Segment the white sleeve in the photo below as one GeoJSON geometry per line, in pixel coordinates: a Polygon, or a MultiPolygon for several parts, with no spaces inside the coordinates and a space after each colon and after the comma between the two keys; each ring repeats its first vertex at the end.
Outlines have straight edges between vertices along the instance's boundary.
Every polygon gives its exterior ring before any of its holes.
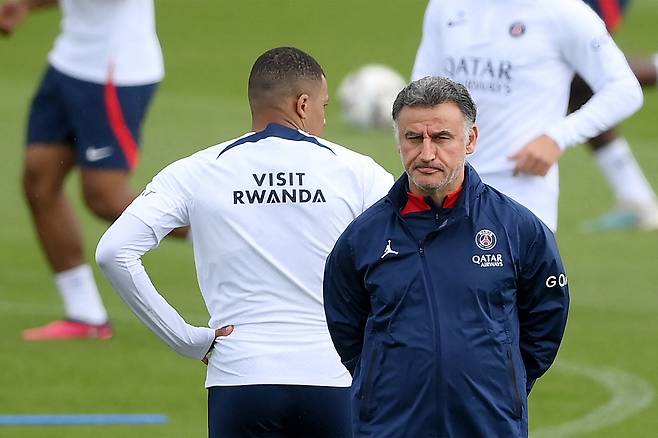
{"type": "Polygon", "coordinates": [[[364,203],[362,211],[364,211],[387,194],[391,188],[394,182],[393,176],[371,158],[366,156],[368,163],[363,168],[365,173],[363,177],[364,203]]]}
{"type": "Polygon", "coordinates": [[[441,23],[440,14],[441,8],[438,1],[431,0],[428,4],[424,17],[421,41],[416,56],[412,72],[412,80],[416,80],[428,76],[445,76],[439,63],[442,44],[441,37],[441,23]]]}
{"type": "Polygon", "coordinates": [[[631,70],[624,55],[608,33],[603,22],[585,3],[579,1],[563,2],[565,10],[555,16],[556,25],[561,27],[559,34],[561,52],[566,61],[588,84],[595,94],[586,104],[547,130],[546,134],[556,141],[563,149],[583,142],[611,128],[638,110],[642,105],[643,97],[641,87],[631,70]]]}
{"type": "Polygon", "coordinates": [[[191,358],[201,359],[205,356],[215,339],[215,330],[205,327],[196,327],[188,324],[170,304],[161,296],[152,283],[141,262],[141,256],[158,245],[158,239],[150,227],[130,213],[125,213],[115,221],[101,238],[96,251],[96,261],[124,301],[143,323],[177,352],[191,358]]]}
{"type": "Polygon", "coordinates": [[[194,178],[190,177],[192,172],[189,165],[191,158],[189,157],[171,164],[158,173],[139,196],[127,207],[126,212],[138,218],[152,229],[159,242],[173,229],[189,225],[189,207],[194,189],[192,185],[194,178]]]}

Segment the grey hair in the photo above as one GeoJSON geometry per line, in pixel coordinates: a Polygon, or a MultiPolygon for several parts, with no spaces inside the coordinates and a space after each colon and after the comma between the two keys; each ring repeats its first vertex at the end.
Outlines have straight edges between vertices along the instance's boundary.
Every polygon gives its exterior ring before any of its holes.
{"type": "Polygon", "coordinates": [[[438,77],[428,76],[423,78],[413,81],[400,91],[393,104],[392,111],[393,124],[397,136],[398,133],[398,123],[401,110],[405,107],[433,107],[446,102],[450,102],[456,104],[465,118],[465,138],[468,140],[470,136],[470,131],[474,125],[476,120],[477,112],[476,106],[471,97],[467,89],[461,84],[444,77],[438,77]]]}

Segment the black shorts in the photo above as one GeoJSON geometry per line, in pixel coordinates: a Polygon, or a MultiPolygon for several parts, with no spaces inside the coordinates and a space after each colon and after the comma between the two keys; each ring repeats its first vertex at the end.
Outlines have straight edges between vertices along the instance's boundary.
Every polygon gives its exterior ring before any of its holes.
{"type": "Polygon", "coordinates": [[[245,385],[243,386],[218,386],[208,388],[208,418],[209,438],[249,438],[253,437],[282,438],[296,437],[301,438],[351,438],[350,388],[295,385],[245,385]]]}

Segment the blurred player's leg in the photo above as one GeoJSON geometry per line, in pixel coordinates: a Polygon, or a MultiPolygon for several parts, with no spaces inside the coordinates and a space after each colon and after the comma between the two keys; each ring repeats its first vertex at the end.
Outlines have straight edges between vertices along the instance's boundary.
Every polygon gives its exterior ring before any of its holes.
{"type": "MultiPolygon", "coordinates": [[[[658,229],[658,202],[654,191],[641,169],[630,148],[628,141],[617,133],[617,129],[612,129],[590,140],[589,145],[593,152],[595,159],[616,197],[617,209],[612,212],[585,224],[585,228],[589,230],[615,228],[639,227],[648,230],[658,229]]],[[[576,77],[572,83],[570,109],[574,111],[584,104],[592,95],[591,89],[587,85],[580,77],[576,77]]],[[[651,70],[650,65],[642,64],[646,68],[643,73],[646,80],[651,78],[651,70]]],[[[655,68],[652,75],[655,83],[655,68]]]]}
{"type": "Polygon", "coordinates": [[[614,131],[610,131],[606,136],[599,137],[590,141],[596,161],[614,192],[617,202],[617,210],[607,214],[587,224],[585,228],[592,229],[619,228],[636,226],[648,230],[658,229],[658,204],[655,193],[644,175],[631,150],[627,140],[623,137],[616,137],[614,131]]]}
{"type": "MultiPolygon", "coordinates": [[[[32,103],[29,117],[24,176],[24,189],[40,243],[55,276],[55,282],[64,303],[66,320],[53,322],[42,327],[25,330],[22,337],[27,340],[52,340],[93,337],[98,338],[109,338],[113,334],[107,322],[107,314],[99,294],[90,266],[85,263],[81,229],[64,190],[64,180],[77,161],[78,154],[73,146],[77,135],[72,122],[83,117],[73,112],[69,101],[72,97],[66,85],[67,77],[49,66],[43,77],[32,103]]],[[[89,113],[94,109],[88,106],[83,113],[89,113]]],[[[78,94],[86,94],[88,90],[82,88],[78,94]]]]}
{"type": "Polygon", "coordinates": [[[81,169],[81,183],[83,195],[86,204],[93,213],[100,218],[110,221],[115,221],[137,195],[130,186],[129,181],[130,176],[129,172],[125,170],[107,169],[81,169]]]}
{"type": "Polygon", "coordinates": [[[107,315],[96,286],[91,269],[84,261],[81,230],[69,201],[64,191],[64,181],[74,164],[75,155],[71,147],[65,144],[32,144],[27,148],[23,181],[25,195],[28,202],[39,241],[49,263],[55,274],[55,282],[64,302],[66,317],[74,322],[60,321],[41,327],[24,331],[23,335],[26,340],[61,339],[92,336],[101,337],[109,337],[112,333],[106,325],[107,315]]]}
{"type": "Polygon", "coordinates": [[[630,67],[640,83],[644,87],[653,87],[658,86],[658,54],[654,54],[651,58],[631,57],[627,57],[630,67]]]}

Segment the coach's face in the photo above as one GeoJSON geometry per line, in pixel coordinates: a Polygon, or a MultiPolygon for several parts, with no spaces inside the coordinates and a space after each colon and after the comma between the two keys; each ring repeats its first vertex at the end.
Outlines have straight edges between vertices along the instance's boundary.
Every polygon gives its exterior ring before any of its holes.
{"type": "Polygon", "coordinates": [[[329,98],[327,81],[323,75],[320,80],[316,80],[308,83],[306,87],[307,91],[298,98],[297,105],[297,110],[302,122],[302,129],[310,134],[317,136],[321,136],[326,124],[325,113],[329,98]]]}
{"type": "Polygon", "coordinates": [[[440,199],[459,188],[463,181],[466,155],[474,153],[478,130],[475,126],[467,132],[464,116],[457,105],[451,102],[446,102],[432,107],[403,107],[398,116],[398,137],[399,149],[404,167],[410,181],[410,189],[414,194],[436,196],[440,199]]]}

